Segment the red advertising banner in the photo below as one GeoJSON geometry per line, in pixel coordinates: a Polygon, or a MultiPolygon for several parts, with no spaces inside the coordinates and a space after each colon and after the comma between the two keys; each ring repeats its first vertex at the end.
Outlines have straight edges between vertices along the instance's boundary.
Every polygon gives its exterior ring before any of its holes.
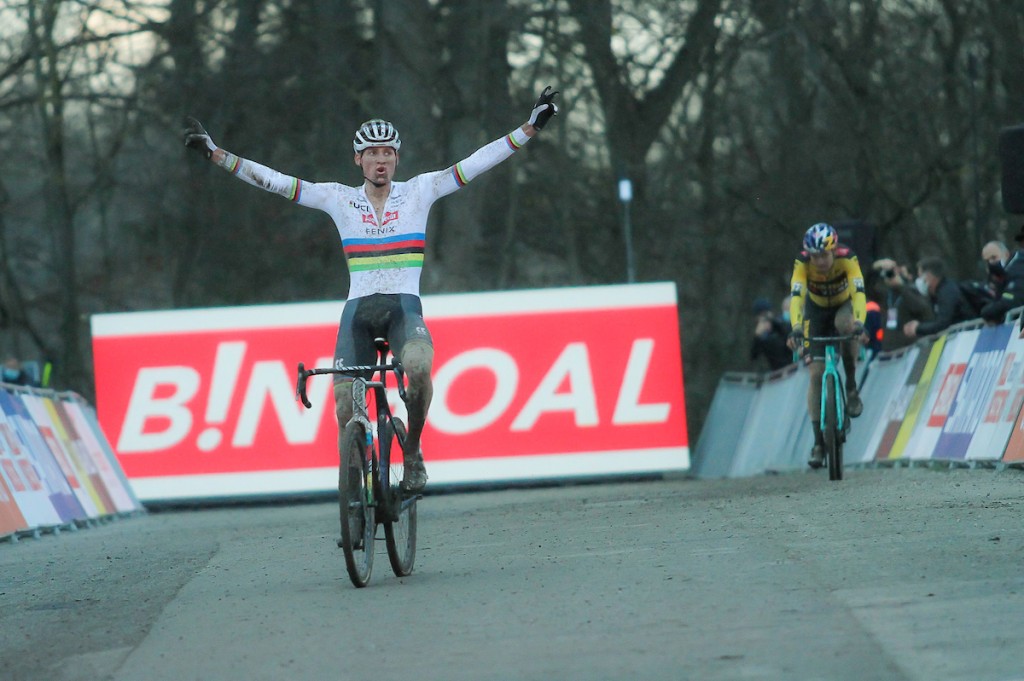
{"type": "MultiPolygon", "coordinates": [[[[434,395],[423,442],[432,484],[449,484],[687,470],[689,463],[675,284],[650,284],[424,297],[424,314],[435,343],[434,395]]],[[[330,366],[342,302],[93,316],[92,322],[98,417],[139,499],[192,498],[330,490],[336,486],[337,432],[330,377],[314,377],[307,386],[313,409],[305,410],[294,398],[296,364],[330,366]]]]}

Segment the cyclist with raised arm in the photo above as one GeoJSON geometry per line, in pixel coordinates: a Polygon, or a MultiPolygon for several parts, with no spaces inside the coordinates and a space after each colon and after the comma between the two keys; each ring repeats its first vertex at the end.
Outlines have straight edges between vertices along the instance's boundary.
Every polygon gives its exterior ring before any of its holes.
{"type": "MultiPolygon", "coordinates": [[[[552,99],[559,93],[547,87],[540,95],[526,123],[445,170],[423,173],[403,182],[394,180],[402,142],[393,124],[377,118],[364,122],[353,136],[354,164],[361,169],[364,182],[355,187],[333,182],[310,182],[287,175],[219,148],[196,119],[186,118],[185,146],[204,152],[208,159],[249,184],[283,196],[303,206],[320,209],[332,217],[340,236],[350,275],[350,287],[339,325],[334,360],[335,366],[370,365],[376,362],[375,337],[387,338],[393,354],[402,362],[407,378],[408,429],[403,488],[414,493],[422,490],[427,480],[420,441],[432,395],[431,371],[434,353],[431,336],[423,319],[419,286],[424,257],[429,207],[438,199],[452,193],[518,151],[558,110],[552,99]]],[[[352,377],[335,375],[334,392],[338,422],[343,427],[352,416],[352,377]]]]}
{"type": "MultiPolygon", "coordinates": [[[[824,346],[804,340],[815,336],[860,335],[862,343],[868,341],[863,329],[866,316],[866,300],[864,280],[856,255],[847,247],[839,244],[836,229],[825,223],[818,223],[808,229],[803,239],[803,250],[795,260],[791,282],[791,301],[790,314],[792,329],[788,343],[791,350],[802,348],[809,363],[810,377],[807,400],[815,441],[808,464],[818,469],[824,460],[824,437],[820,427],[821,411],[821,382],[824,371],[824,346]]],[[[857,347],[854,342],[843,343],[841,351],[847,390],[847,412],[852,417],[858,417],[864,408],[856,386],[856,367],[857,347]]]]}

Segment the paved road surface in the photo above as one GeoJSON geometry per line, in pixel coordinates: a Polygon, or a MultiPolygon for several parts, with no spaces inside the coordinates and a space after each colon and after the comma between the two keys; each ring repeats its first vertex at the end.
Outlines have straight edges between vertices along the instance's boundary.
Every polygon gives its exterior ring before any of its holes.
{"type": "Polygon", "coordinates": [[[58,680],[389,679],[685,679],[914,680],[1010,681],[1024,676],[1024,474],[1016,471],[933,471],[915,470],[854,471],[839,485],[816,473],[709,482],[677,480],[429,496],[421,505],[417,570],[410,578],[394,578],[381,545],[370,587],[356,591],[345,577],[333,504],[318,503],[155,513],[73,533],[0,545],[0,678],[58,680]]]}

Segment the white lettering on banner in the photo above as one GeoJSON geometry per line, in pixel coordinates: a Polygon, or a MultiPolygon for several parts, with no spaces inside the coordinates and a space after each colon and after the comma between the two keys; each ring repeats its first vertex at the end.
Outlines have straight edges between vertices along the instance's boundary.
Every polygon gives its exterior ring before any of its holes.
{"type": "Polygon", "coordinates": [[[200,381],[199,373],[191,367],[171,366],[167,367],[145,368],[139,370],[126,413],[117,447],[120,453],[152,452],[166,449],[180,442],[190,431],[193,419],[191,411],[185,406],[198,392],[200,381]],[[169,425],[161,432],[144,433],[147,422],[153,418],[169,420],[169,425]],[[156,393],[160,386],[171,386],[175,390],[170,396],[157,398],[156,393]]]}
{"type": "Polygon", "coordinates": [[[654,347],[654,339],[636,339],[633,343],[623,378],[612,421],[614,425],[653,423],[663,423],[668,419],[671,403],[655,403],[643,405],[639,404],[640,394],[647,374],[654,347]]]}
{"type": "Polygon", "coordinates": [[[226,419],[231,397],[233,395],[247,346],[246,342],[224,342],[218,344],[206,410],[206,422],[211,426],[202,432],[197,440],[197,447],[203,451],[211,451],[219,445],[222,439],[222,431],[213,424],[222,424],[226,419]]]}
{"type": "Polygon", "coordinates": [[[490,425],[504,413],[514,398],[518,384],[519,376],[517,364],[512,356],[501,350],[490,348],[478,348],[455,356],[437,371],[433,379],[434,394],[429,417],[431,425],[440,431],[452,434],[464,434],[480,430],[490,425]],[[496,382],[494,391],[487,403],[481,409],[469,414],[456,414],[448,407],[448,394],[452,385],[460,374],[471,369],[486,369],[494,375],[496,382]]]}
{"type": "Polygon", "coordinates": [[[574,413],[576,427],[593,427],[599,424],[598,412],[587,347],[585,343],[578,342],[568,344],[541,382],[511,425],[513,431],[530,430],[544,412],[569,411],[574,413]],[[569,391],[564,393],[556,392],[567,377],[569,381],[569,391]]]}
{"type": "MultiPolygon", "coordinates": [[[[254,363],[250,381],[247,387],[237,425],[232,440],[233,447],[252,447],[255,441],[256,432],[268,397],[273,406],[286,441],[290,444],[309,444],[315,442],[324,407],[329,401],[329,391],[333,382],[323,376],[310,379],[306,386],[313,408],[306,410],[294,397],[294,379],[281,361],[262,361],[254,363]]],[[[327,359],[320,359],[318,365],[332,361],[327,359]]]]}

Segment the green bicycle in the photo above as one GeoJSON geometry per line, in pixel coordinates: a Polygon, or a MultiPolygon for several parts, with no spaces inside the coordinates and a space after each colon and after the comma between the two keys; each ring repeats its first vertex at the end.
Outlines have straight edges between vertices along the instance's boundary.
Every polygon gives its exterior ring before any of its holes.
{"type": "Polygon", "coordinates": [[[820,426],[823,434],[826,465],[828,469],[830,481],[840,481],[843,476],[843,447],[850,429],[851,421],[846,408],[846,392],[844,388],[842,373],[838,369],[840,344],[847,341],[852,342],[860,338],[858,334],[839,336],[817,336],[808,338],[809,343],[824,344],[824,371],[822,376],[820,426]]]}

